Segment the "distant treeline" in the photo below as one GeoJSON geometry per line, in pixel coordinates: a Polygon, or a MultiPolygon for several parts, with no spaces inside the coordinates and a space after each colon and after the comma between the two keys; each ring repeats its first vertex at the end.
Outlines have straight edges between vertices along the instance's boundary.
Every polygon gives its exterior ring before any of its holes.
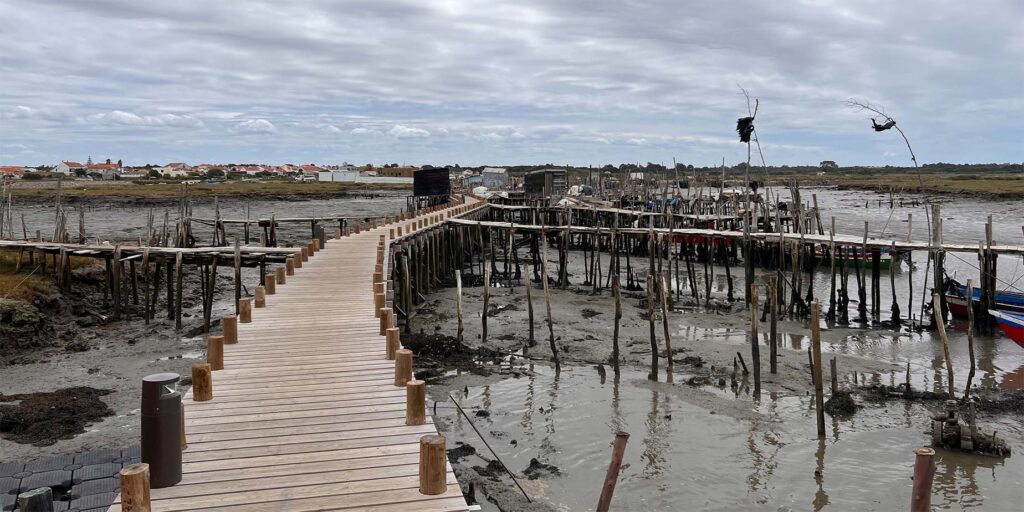
{"type": "MultiPolygon", "coordinates": [[[[955,164],[942,162],[925,164],[918,168],[906,166],[839,166],[829,160],[818,165],[794,166],[783,165],[764,168],[754,165],[750,171],[755,174],[765,171],[771,176],[786,175],[813,174],[823,173],[828,174],[885,174],[922,172],[935,173],[983,174],[1004,173],[1017,173],[1024,172],[1024,164],[1016,163],[955,164]]],[[[555,168],[569,170],[572,175],[606,172],[616,174],[627,172],[672,173],[672,169],[660,164],[653,163],[641,164],[630,163],[626,164],[585,167],[558,165],[553,164],[510,166],[505,167],[513,176],[536,170],[555,168]]],[[[680,163],[675,166],[680,175],[708,174],[721,176],[722,166],[709,167],[689,165],[680,163]]],[[[725,167],[726,175],[732,175],[746,173],[746,162],[725,167]]]]}

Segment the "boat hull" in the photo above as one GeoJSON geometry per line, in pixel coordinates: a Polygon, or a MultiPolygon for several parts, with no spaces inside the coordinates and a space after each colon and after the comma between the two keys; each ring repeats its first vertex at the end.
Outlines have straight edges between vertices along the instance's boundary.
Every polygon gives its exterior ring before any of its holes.
{"type": "MultiPolygon", "coordinates": [[[[950,312],[954,317],[965,318],[968,316],[968,302],[966,296],[966,286],[953,282],[947,288],[946,299],[950,312]]],[[[996,291],[996,303],[994,309],[1016,315],[1024,315],[1024,294],[1014,292],[1002,291],[996,291]]],[[[976,288],[973,291],[973,298],[974,302],[980,302],[980,289],[976,288]]]]}
{"type": "Polygon", "coordinates": [[[1011,314],[995,310],[989,311],[996,320],[999,327],[1008,337],[1022,347],[1024,347],[1024,316],[1011,314]]]}

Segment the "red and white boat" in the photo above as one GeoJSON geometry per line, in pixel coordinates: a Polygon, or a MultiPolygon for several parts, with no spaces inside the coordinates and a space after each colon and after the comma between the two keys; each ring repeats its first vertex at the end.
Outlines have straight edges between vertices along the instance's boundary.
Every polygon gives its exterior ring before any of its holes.
{"type": "Polygon", "coordinates": [[[1011,339],[1024,348],[1024,315],[1018,315],[996,310],[989,310],[989,312],[996,320],[998,325],[1007,335],[1011,339]]]}

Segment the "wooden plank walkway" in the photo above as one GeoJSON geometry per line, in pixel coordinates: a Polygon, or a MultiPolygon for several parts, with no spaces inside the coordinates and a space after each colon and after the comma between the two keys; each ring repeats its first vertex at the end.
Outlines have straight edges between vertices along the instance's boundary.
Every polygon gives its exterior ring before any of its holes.
{"type": "MultiPolygon", "coordinates": [[[[190,391],[183,399],[188,447],[183,453],[183,480],[173,487],[152,490],[152,511],[232,510],[241,511],[304,511],[337,510],[451,512],[479,509],[467,506],[450,465],[447,469],[447,492],[429,497],[419,492],[419,437],[438,433],[429,415],[424,425],[406,426],[406,388],[394,386],[394,362],[385,358],[385,338],[379,335],[380,322],[374,315],[372,277],[379,235],[386,234],[394,224],[331,241],[267,297],[267,308],[253,309],[252,322],[238,325],[238,344],[225,345],[225,369],[213,372],[213,401],[193,402],[190,391]]],[[[108,510],[120,511],[120,497],[108,510]]],[[[412,221],[398,223],[407,229],[412,221]]]]}

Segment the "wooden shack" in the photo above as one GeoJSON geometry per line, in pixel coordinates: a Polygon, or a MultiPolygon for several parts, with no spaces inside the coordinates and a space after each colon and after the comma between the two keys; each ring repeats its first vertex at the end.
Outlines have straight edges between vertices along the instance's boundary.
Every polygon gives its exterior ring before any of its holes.
{"type": "Polygon", "coordinates": [[[530,172],[525,175],[524,186],[526,199],[555,198],[560,198],[566,194],[568,186],[567,170],[563,169],[544,169],[530,172]]]}

